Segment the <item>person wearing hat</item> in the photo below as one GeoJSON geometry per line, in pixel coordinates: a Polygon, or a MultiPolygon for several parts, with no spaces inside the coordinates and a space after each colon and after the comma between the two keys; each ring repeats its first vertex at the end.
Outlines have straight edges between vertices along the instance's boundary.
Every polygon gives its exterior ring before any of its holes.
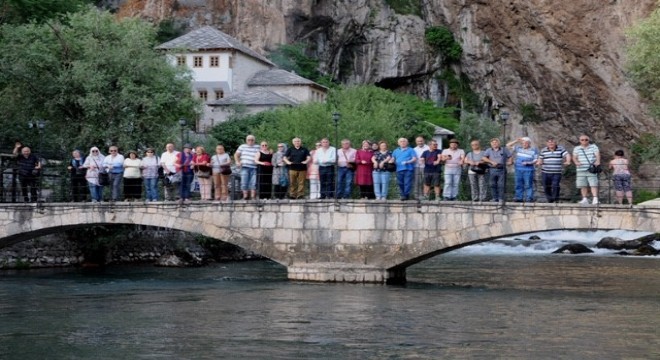
{"type": "Polygon", "coordinates": [[[515,183],[515,193],[514,202],[534,202],[534,189],[535,167],[538,160],[538,150],[531,146],[531,139],[528,137],[521,137],[506,144],[507,147],[512,149],[512,155],[514,159],[515,183]]]}
{"type": "Polygon", "coordinates": [[[141,159],[139,159],[135,150],[130,150],[128,154],[128,158],[125,159],[123,165],[124,166],[123,179],[124,183],[123,188],[125,201],[137,201],[141,199],[142,187],[142,183],[141,168],[142,164],[141,159]]]}
{"type": "Polygon", "coordinates": [[[456,138],[449,140],[449,148],[442,151],[441,157],[445,164],[444,169],[444,183],[443,198],[447,201],[455,201],[458,195],[458,191],[462,172],[462,166],[465,156],[464,150],[458,148],[459,142],[456,138]]]}
{"type": "Polygon", "coordinates": [[[179,189],[180,195],[179,203],[186,203],[190,202],[191,196],[191,192],[190,190],[192,182],[194,178],[194,174],[192,166],[193,159],[192,148],[191,144],[185,144],[183,147],[183,152],[179,153],[177,156],[176,164],[175,164],[177,171],[181,173],[181,180],[179,189]]]}
{"type": "Polygon", "coordinates": [[[159,200],[158,185],[160,161],[153,148],[147,148],[145,154],[146,154],[142,159],[141,165],[143,182],[145,189],[146,200],[151,202],[159,200]]]}

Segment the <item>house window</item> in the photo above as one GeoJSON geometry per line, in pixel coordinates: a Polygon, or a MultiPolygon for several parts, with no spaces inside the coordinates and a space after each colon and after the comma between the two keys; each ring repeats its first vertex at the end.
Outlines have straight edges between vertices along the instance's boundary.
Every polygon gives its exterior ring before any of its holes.
{"type": "Polygon", "coordinates": [[[202,67],[203,65],[203,60],[202,56],[194,56],[193,59],[193,67],[202,67]]]}
{"type": "Polygon", "coordinates": [[[233,68],[233,56],[231,56],[229,57],[228,66],[229,68],[233,68]]]}
{"type": "Polygon", "coordinates": [[[202,90],[198,91],[199,98],[204,99],[202,100],[206,102],[208,98],[208,94],[206,90],[202,90]]]}
{"type": "Polygon", "coordinates": [[[222,90],[215,90],[215,98],[216,100],[224,98],[224,91],[222,90]]]}
{"type": "Polygon", "coordinates": [[[210,59],[210,67],[219,67],[219,57],[217,56],[211,56],[210,59]]]}
{"type": "Polygon", "coordinates": [[[177,66],[185,66],[186,64],[186,57],[184,56],[176,56],[177,66]]]}

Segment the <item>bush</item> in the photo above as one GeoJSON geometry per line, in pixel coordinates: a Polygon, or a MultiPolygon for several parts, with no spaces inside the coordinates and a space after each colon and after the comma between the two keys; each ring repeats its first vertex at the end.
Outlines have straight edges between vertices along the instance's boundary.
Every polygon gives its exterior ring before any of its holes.
{"type": "Polygon", "coordinates": [[[425,38],[427,43],[436,51],[443,55],[449,62],[457,62],[461,60],[462,50],[461,45],[455,40],[451,31],[448,28],[436,26],[438,27],[430,27],[425,30],[425,38]]]}

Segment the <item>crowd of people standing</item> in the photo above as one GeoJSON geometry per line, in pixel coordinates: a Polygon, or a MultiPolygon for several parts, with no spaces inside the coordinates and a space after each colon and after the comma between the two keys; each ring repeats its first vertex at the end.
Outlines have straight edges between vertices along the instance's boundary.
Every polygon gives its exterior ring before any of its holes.
{"type": "MultiPolygon", "coordinates": [[[[164,201],[191,202],[191,185],[196,178],[201,200],[228,201],[231,173],[240,178],[240,194],[244,200],[267,199],[347,199],[353,197],[353,188],[358,187],[358,198],[384,200],[389,196],[390,177],[395,176],[401,201],[410,199],[456,201],[462,176],[466,171],[472,202],[501,202],[504,198],[507,167],[512,166],[515,180],[514,202],[534,202],[536,171],[540,170],[541,187],[548,203],[560,202],[560,183],[565,167],[574,164],[576,171],[576,185],[582,196],[579,204],[598,204],[598,173],[602,171],[600,149],[585,135],[579,135],[580,144],[570,153],[553,138],[548,138],[545,147],[539,149],[533,146],[530,137],[521,137],[502,146],[498,138],[490,139],[490,147],[482,149],[480,140],[472,140],[468,152],[460,148],[458,139],[450,139],[448,148],[440,149],[436,140],[427,141],[421,135],[415,139],[415,146],[411,147],[406,138],[397,139],[397,149],[391,150],[387,141],[373,142],[364,139],[359,149],[353,148],[350,139],[342,140],[339,148],[332,147],[328,138],[320,139],[310,151],[299,138],[293,138],[290,146],[279,142],[275,151],[264,141],[257,144],[255,136],[249,134],[231,157],[222,145],[217,145],[213,155],[208,154],[203,146],[184,145],[179,152],[173,143],[168,143],[160,157],[153,148],[148,148],[141,159],[137,151],[129,150],[125,158],[116,146],[109,146],[107,155],[102,154],[98,147],[91,147],[87,156],[75,149],[67,167],[71,175],[71,192],[73,201],[85,201],[87,188],[92,202],[103,202],[103,188],[108,186],[111,201],[160,201],[159,180],[162,184],[164,201]]],[[[36,183],[42,164],[29,148],[17,142],[14,153],[18,160],[19,176],[24,202],[37,201],[36,183]]],[[[628,161],[619,149],[609,164],[616,192],[616,201],[621,204],[626,200],[632,205],[632,193],[628,161]]]]}

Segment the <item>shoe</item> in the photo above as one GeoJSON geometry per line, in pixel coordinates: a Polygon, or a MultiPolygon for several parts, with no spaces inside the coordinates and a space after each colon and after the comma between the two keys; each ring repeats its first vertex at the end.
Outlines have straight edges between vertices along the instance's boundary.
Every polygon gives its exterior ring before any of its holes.
{"type": "Polygon", "coordinates": [[[518,203],[522,203],[524,201],[521,199],[515,199],[514,202],[518,203]]]}
{"type": "Polygon", "coordinates": [[[592,203],[594,205],[600,204],[599,203],[598,198],[596,197],[594,197],[592,203]]]}
{"type": "Polygon", "coordinates": [[[579,203],[579,204],[584,205],[589,204],[589,200],[587,198],[583,198],[579,203]]]}

